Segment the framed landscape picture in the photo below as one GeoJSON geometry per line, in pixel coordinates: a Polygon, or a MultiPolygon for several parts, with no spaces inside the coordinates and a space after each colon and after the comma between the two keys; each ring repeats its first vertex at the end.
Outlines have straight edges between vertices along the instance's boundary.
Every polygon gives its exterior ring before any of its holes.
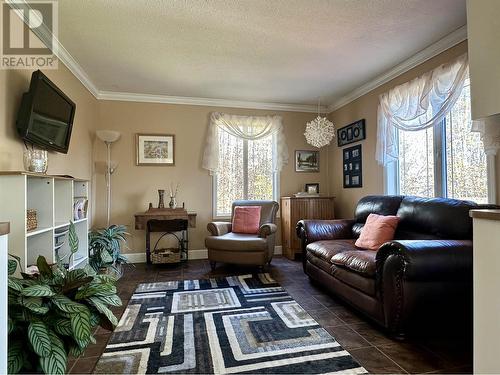
{"type": "Polygon", "coordinates": [[[295,150],[295,172],[319,172],[319,151],[307,150],[295,150]]]}
{"type": "Polygon", "coordinates": [[[175,136],[170,134],[136,134],[136,165],[141,166],[171,166],[175,165],[175,158],[174,154],[175,150],[175,136]]]}

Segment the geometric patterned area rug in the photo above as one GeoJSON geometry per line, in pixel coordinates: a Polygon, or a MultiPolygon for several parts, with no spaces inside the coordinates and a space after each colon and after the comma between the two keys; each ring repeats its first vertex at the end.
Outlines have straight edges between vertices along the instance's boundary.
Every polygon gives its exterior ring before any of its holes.
{"type": "Polygon", "coordinates": [[[139,284],[129,303],[104,352],[95,367],[95,373],[102,374],[131,373],[194,373],[199,374],[250,373],[266,374],[319,373],[359,374],[366,372],[336,340],[324,329],[266,273],[211,279],[161,282],[139,284]]]}

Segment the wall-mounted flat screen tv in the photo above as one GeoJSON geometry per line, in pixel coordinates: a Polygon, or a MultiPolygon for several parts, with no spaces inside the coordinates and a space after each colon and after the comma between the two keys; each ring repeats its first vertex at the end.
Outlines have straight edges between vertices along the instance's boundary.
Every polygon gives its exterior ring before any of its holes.
{"type": "Polygon", "coordinates": [[[68,152],[76,106],[74,102],[67,96],[38,69],[32,75],[29,91],[23,94],[21,106],[18,115],[16,123],[17,129],[19,134],[23,140],[44,149],[57,151],[63,153],[68,152]]]}

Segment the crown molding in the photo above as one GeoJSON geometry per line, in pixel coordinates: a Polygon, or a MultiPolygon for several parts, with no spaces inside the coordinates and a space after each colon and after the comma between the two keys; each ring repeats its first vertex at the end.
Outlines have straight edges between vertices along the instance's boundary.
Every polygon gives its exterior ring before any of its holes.
{"type": "Polygon", "coordinates": [[[427,47],[391,69],[359,87],[328,106],[328,114],[348,104],[378,87],[432,58],[450,48],[467,39],[467,26],[466,24],[433,44],[427,47]]]}
{"type": "MultiPolygon", "coordinates": [[[[237,100],[190,97],[144,94],[107,91],[99,91],[97,98],[100,100],[141,102],[156,103],[174,104],[219,107],[238,108],[269,110],[318,113],[318,105],[289,104],[279,103],[273,103],[246,101],[237,100]]],[[[326,106],[319,108],[323,113],[327,110],[326,106]]]]}
{"type": "MultiPolygon", "coordinates": [[[[173,96],[120,92],[101,90],[96,86],[86,72],[47,27],[43,26],[32,31],[48,46],[52,37],[53,52],[58,58],[97,100],[103,100],[159,103],[172,104],[255,109],[300,112],[317,113],[318,109],[317,105],[275,103],[258,102],[237,100],[173,96]]],[[[376,88],[459,43],[467,39],[467,26],[465,25],[458,29],[381,75],[351,92],[328,106],[320,106],[321,113],[330,113],[344,106],[376,88]]],[[[31,8],[25,0],[5,0],[11,7],[30,10],[31,8]]],[[[29,22],[24,17],[23,22],[29,22]]]]}
{"type": "MultiPolygon", "coordinates": [[[[99,91],[96,85],[91,80],[89,76],[72,56],[53,33],[51,29],[50,31],[43,22],[41,22],[42,26],[32,30],[35,35],[47,46],[52,45],[52,51],[57,57],[86,88],[97,99],[99,91]]],[[[10,7],[14,9],[20,9],[28,11],[33,9],[25,0],[6,0],[10,7]]],[[[29,12],[23,12],[23,18],[18,12],[17,14],[25,24],[30,21],[24,16],[29,12]]],[[[36,16],[38,12],[31,12],[36,16]]]]}

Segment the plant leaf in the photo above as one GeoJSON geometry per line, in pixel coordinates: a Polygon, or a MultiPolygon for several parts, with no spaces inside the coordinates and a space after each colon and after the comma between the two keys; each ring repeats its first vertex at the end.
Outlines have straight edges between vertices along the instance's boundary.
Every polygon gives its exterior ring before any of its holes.
{"type": "Polygon", "coordinates": [[[96,297],[90,297],[89,299],[91,303],[95,306],[97,310],[105,316],[113,326],[116,326],[118,323],[117,319],[113,313],[96,297]]]}
{"type": "Polygon", "coordinates": [[[21,293],[21,294],[25,296],[40,297],[50,297],[56,294],[54,292],[49,285],[46,285],[36,284],[23,289],[21,293]]]}
{"type": "Polygon", "coordinates": [[[108,305],[115,306],[122,306],[122,302],[119,296],[115,294],[111,295],[103,296],[96,296],[95,298],[99,300],[101,302],[108,305]]]}
{"type": "Polygon", "coordinates": [[[59,318],[54,321],[54,323],[53,327],[56,332],[57,333],[64,336],[68,336],[72,337],[73,336],[73,332],[71,324],[71,320],[69,319],[68,319],[59,318]]]}
{"type": "Polygon", "coordinates": [[[37,259],[37,266],[39,271],[42,276],[50,278],[53,276],[52,271],[45,258],[46,257],[40,256],[37,259]]]}
{"type": "Polygon", "coordinates": [[[14,330],[15,326],[13,321],[9,316],[8,319],[8,334],[9,334],[14,330]]]}
{"type": "Polygon", "coordinates": [[[8,274],[9,276],[14,274],[17,268],[17,264],[16,260],[9,259],[8,262],[8,274]]]}
{"type": "Polygon", "coordinates": [[[39,297],[26,297],[20,296],[19,298],[19,302],[25,307],[34,312],[40,314],[46,314],[49,310],[48,306],[43,306],[43,302],[41,298],[39,297]]]}
{"type": "Polygon", "coordinates": [[[78,251],[79,245],[79,241],[78,237],[76,233],[76,229],[74,224],[71,220],[70,222],[68,236],[68,241],[70,250],[72,254],[76,253],[78,251]]]}
{"type": "Polygon", "coordinates": [[[116,287],[109,283],[103,283],[99,284],[92,284],[87,286],[86,288],[82,289],[76,294],[75,299],[81,299],[96,295],[99,296],[113,295],[116,294],[116,287]]]}
{"type": "Polygon", "coordinates": [[[19,340],[14,342],[9,342],[8,349],[8,374],[18,373],[21,369],[24,361],[24,354],[22,344],[19,340]]]}
{"type": "Polygon", "coordinates": [[[9,288],[18,292],[22,292],[23,290],[23,286],[18,279],[15,278],[11,276],[11,277],[8,278],[8,286],[9,288]]]}
{"type": "Polygon", "coordinates": [[[46,357],[41,357],[39,362],[41,367],[45,374],[65,374],[66,370],[67,360],[67,354],[64,347],[64,343],[59,339],[56,334],[49,330],[49,334],[51,341],[52,347],[52,351],[50,355],[46,357]]]}
{"type": "Polygon", "coordinates": [[[73,301],[67,297],[63,295],[56,295],[51,298],[51,300],[58,308],[64,312],[69,313],[71,314],[76,313],[83,311],[88,311],[87,307],[83,305],[73,301]]]}
{"type": "Polygon", "coordinates": [[[91,333],[90,314],[88,311],[72,314],[71,319],[71,324],[72,330],[74,334],[74,338],[77,340],[88,340],[91,333]]]}
{"type": "Polygon", "coordinates": [[[50,355],[52,351],[51,346],[51,341],[48,330],[44,323],[40,321],[31,322],[28,328],[28,337],[32,345],[34,350],[38,355],[42,357],[46,357],[50,355]]]}

